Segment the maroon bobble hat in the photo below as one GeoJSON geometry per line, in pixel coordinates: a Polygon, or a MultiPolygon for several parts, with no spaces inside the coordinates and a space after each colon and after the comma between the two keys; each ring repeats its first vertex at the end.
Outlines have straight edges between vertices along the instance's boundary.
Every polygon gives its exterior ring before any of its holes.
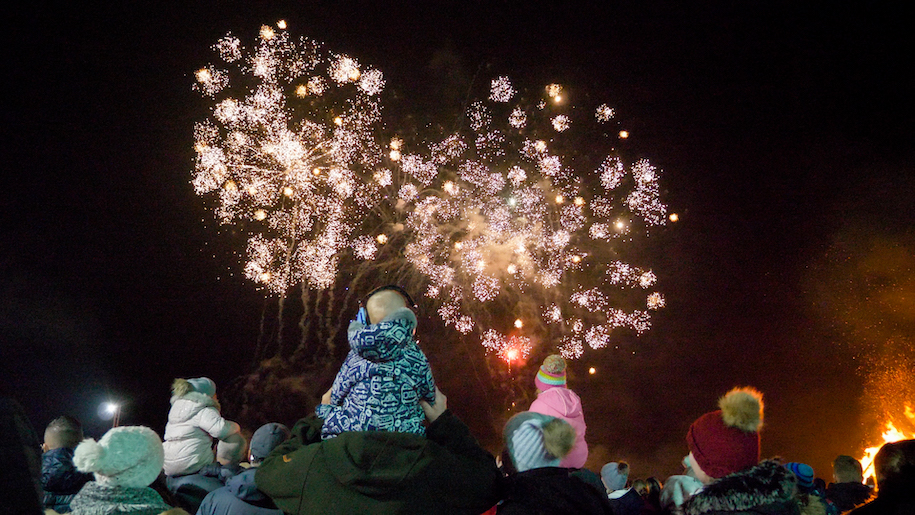
{"type": "Polygon", "coordinates": [[[763,414],[762,394],[752,387],[733,388],[719,400],[719,410],[702,415],[690,426],[687,436],[687,442],[694,459],[704,473],[713,478],[717,478],[755,466],[760,460],[760,445],[759,430],[762,426],[763,414]]]}

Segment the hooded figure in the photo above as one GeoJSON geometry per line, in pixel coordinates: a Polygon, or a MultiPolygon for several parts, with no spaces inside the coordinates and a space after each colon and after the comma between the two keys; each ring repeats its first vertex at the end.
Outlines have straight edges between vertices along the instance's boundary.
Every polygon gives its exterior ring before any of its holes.
{"type": "Polygon", "coordinates": [[[322,419],[313,416],[300,420],[292,430],[292,438],[275,449],[256,470],[256,485],[286,513],[302,515],[411,513],[461,515],[478,515],[498,503],[501,476],[493,456],[480,447],[467,428],[450,410],[446,410],[427,426],[426,437],[410,433],[379,431],[344,432],[332,439],[321,439],[322,419]]]}
{"type": "MultiPolygon", "coordinates": [[[[316,409],[317,416],[324,418],[323,438],[328,439],[347,431],[386,431],[425,434],[424,414],[418,403],[421,399],[434,404],[435,384],[428,361],[416,343],[413,334],[418,323],[415,315],[408,307],[399,307],[392,310],[376,323],[363,324],[360,320],[352,321],[348,329],[348,337],[351,349],[335,379],[331,391],[330,404],[321,404],[316,409]]],[[[389,289],[371,297],[368,301],[370,307],[374,299],[388,297],[400,298],[400,294],[389,289]]]]}
{"type": "Polygon", "coordinates": [[[583,468],[588,456],[588,447],[585,439],[586,427],[580,398],[576,393],[567,388],[566,375],[566,361],[559,355],[551,355],[546,358],[538,371],[534,381],[538,391],[538,395],[531,405],[529,411],[563,419],[574,428],[576,437],[572,450],[562,459],[560,466],[570,468],[583,468]]]}
{"type": "Polygon", "coordinates": [[[255,478],[256,468],[271,451],[290,437],[290,431],[286,426],[276,423],[269,423],[260,427],[252,436],[250,446],[251,468],[227,480],[226,486],[210,492],[203,500],[198,509],[197,515],[282,515],[282,511],[276,508],[271,499],[262,492],[258,490],[255,484],[255,478]]]}
{"type": "Polygon", "coordinates": [[[72,500],[70,504],[73,515],[105,515],[115,513],[129,513],[133,515],[157,515],[171,508],[156,491],[148,486],[156,480],[162,469],[163,461],[162,443],[157,434],[149,428],[140,426],[124,426],[111,429],[98,441],[88,439],[79,444],[75,450],[73,460],[79,471],[95,473],[95,481],[87,483],[72,500]]]}
{"type": "Polygon", "coordinates": [[[197,472],[207,465],[214,463],[215,456],[212,450],[212,439],[226,440],[230,436],[241,432],[239,425],[222,417],[219,405],[215,397],[216,387],[214,382],[208,378],[203,377],[188,380],[176,379],[172,386],[171,408],[168,415],[163,444],[165,455],[164,470],[167,476],[180,476],[197,472]]]}

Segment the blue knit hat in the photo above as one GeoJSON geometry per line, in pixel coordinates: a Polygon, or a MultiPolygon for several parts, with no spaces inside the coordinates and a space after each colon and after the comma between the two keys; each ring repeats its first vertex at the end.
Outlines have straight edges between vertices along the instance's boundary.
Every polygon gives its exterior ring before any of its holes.
{"type": "Polygon", "coordinates": [[[803,463],[793,462],[789,462],[783,466],[797,478],[798,487],[804,490],[810,490],[814,485],[814,471],[811,466],[803,463]]]}
{"type": "Polygon", "coordinates": [[[261,461],[276,447],[290,438],[291,433],[287,426],[277,423],[269,423],[262,426],[255,431],[251,439],[250,446],[250,457],[252,461],[261,461]]]}
{"type": "Polygon", "coordinates": [[[603,466],[600,473],[603,482],[607,490],[611,492],[625,488],[628,478],[629,470],[627,465],[624,471],[620,471],[620,463],[614,462],[609,462],[603,466]]]}

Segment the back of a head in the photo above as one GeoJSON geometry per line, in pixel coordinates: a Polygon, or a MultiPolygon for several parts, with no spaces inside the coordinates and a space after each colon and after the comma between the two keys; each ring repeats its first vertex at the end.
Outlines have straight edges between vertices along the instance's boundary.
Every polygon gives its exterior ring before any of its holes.
{"type": "Polygon", "coordinates": [[[840,483],[850,482],[863,483],[863,470],[860,461],[853,457],[848,455],[840,455],[833,461],[833,468],[836,481],[840,483]]]}
{"type": "Polygon", "coordinates": [[[154,482],[162,470],[164,462],[164,453],[161,439],[153,430],[142,426],[120,426],[111,429],[98,441],[90,439],[85,440],[75,449],[73,461],[79,471],[95,473],[96,482],[100,484],[133,488],[144,488],[154,482]]]}
{"type": "Polygon", "coordinates": [[[49,449],[66,448],[75,448],[84,438],[83,432],[81,424],[76,418],[67,415],[63,415],[51,421],[45,429],[44,437],[45,443],[49,449]]]}
{"type": "Polygon", "coordinates": [[[264,460],[276,447],[290,438],[291,432],[285,425],[277,423],[268,423],[257,429],[251,438],[249,457],[252,464],[258,464],[264,460]]]}
{"type": "Polygon", "coordinates": [[[528,411],[520,413],[514,416],[507,422],[503,432],[505,443],[511,463],[515,471],[522,472],[536,468],[559,466],[559,462],[571,451],[575,441],[575,429],[564,420],[528,411]]]}
{"type": "Polygon", "coordinates": [[[628,462],[623,461],[618,462],[610,462],[606,464],[601,468],[600,475],[605,487],[608,491],[614,491],[623,489],[628,482],[629,468],[628,462]]]}
{"type": "Polygon", "coordinates": [[[632,489],[636,491],[640,496],[644,497],[648,495],[649,491],[649,487],[647,481],[640,479],[636,479],[632,484],[632,489]]]}
{"type": "Polygon", "coordinates": [[[366,302],[366,310],[368,313],[369,321],[374,324],[381,322],[384,318],[397,309],[407,307],[407,303],[404,297],[400,293],[395,290],[382,290],[370,296],[366,302]]]}
{"type": "Polygon", "coordinates": [[[885,444],[877,453],[874,459],[874,465],[877,481],[878,495],[889,486],[915,483],[915,440],[905,440],[897,442],[885,444]]]}

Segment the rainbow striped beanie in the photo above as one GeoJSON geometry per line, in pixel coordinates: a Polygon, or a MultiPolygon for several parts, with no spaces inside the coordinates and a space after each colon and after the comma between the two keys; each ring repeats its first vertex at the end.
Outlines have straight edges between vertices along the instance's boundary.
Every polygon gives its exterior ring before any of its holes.
{"type": "Polygon", "coordinates": [[[566,387],[566,363],[562,356],[554,354],[547,357],[539,369],[534,381],[538,390],[543,391],[555,387],[566,387]]]}

